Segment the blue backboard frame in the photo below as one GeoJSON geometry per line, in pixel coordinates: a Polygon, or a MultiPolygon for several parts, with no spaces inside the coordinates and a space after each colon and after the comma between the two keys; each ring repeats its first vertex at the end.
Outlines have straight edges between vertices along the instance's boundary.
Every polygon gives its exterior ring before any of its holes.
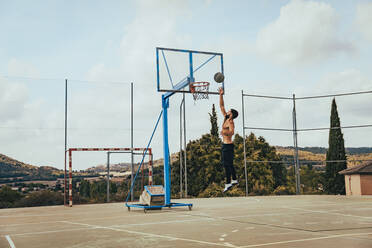
{"type": "MultiPolygon", "coordinates": [[[[185,89],[190,83],[195,81],[194,73],[203,68],[207,64],[214,59],[220,59],[220,72],[224,74],[224,70],[223,55],[222,53],[203,51],[190,50],[169,48],[160,47],[156,47],[156,62],[157,84],[157,88],[158,92],[169,92],[164,96],[168,97],[178,92],[183,93],[191,93],[189,89],[185,90],[185,89]],[[188,54],[188,58],[189,73],[180,81],[175,84],[173,83],[172,76],[170,72],[169,68],[164,51],[168,51],[184,53],[188,54]],[[166,68],[168,75],[169,81],[172,86],[172,89],[167,89],[161,88],[160,83],[160,60],[162,59],[166,68]],[[194,66],[193,59],[193,54],[198,54],[211,55],[208,59],[199,65],[194,66]]],[[[213,92],[213,91],[208,94],[220,94],[217,92],[213,92]]],[[[221,87],[225,89],[223,81],[221,87]]]]}

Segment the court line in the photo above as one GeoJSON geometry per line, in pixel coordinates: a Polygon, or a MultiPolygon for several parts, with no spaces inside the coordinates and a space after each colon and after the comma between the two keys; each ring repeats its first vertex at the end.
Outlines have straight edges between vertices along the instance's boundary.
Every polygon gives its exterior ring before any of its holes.
{"type": "Polygon", "coordinates": [[[7,240],[11,248],[16,248],[13,241],[12,240],[9,235],[6,235],[5,237],[7,240]]]}
{"type": "MultiPolygon", "coordinates": [[[[143,216],[143,214],[137,214],[135,215],[130,215],[128,216],[126,215],[101,217],[95,218],[84,218],[84,217],[81,219],[74,218],[74,216],[68,217],[66,218],[71,218],[75,220],[83,221],[109,219],[116,219],[120,217],[126,217],[124,218],[132,217],[136,217],[143,216]]],[[[52,223],[56,223],[61,222],[60,220],[56,220],[56,221],[34,222],[25,223],[11,224],[0,225],[1,226],[13,226],[32,225],[43,224],[52,223]]],[[[175,212],[168,211],[168,213],[169,213],[176,216],[177,217],[185,216],[189,217],[190,215],[183,214],[175,212]]],[[[18,216],[21,217],[30,217],[43,216],[47,216],[45,215],[28,215],[26,216],[18,216]]],[[[165,213],[151,213],[151,215],[160,215],[165,213]]],[[[16,216],[3,216],[6,217],[18,217],[16,216]]]]}
{"type": "MultiPolygon", "coordinates": [[[[300,213],[283,213],[277,212],[279,213],[257,214],[242,215],[234,216],[228,216],[223,218],[238,218],[245,217],[276,216],[295,215],[300,213]]],[[[170,214],[175,215],[178,217],[192,217],[194,216],[203,217],[203,219],[199,219],[197,220],[219,219],[220,217],[215,218],[211,216],[207,215],[196,215],[182,214],[178,212],[173,211],[169,211],[170,214]]],[[[18,226],[33,225],[44,224],[59,223],[64,221],[60,221],[56,220],[58,221],[42,222],[23,223],[13,224],[1,224],[0,227],[5,226],[5,227],[12,226],[18,226]]],[[[117,216],[112,216],[110,217],[86,218],[78,219],[74,218],[74,220],[82,221],[86,221],[106,219],[116,219],[119,217],[117,216]]],[[[134,215],[130,215],[129,217],[134,217],[145,216],[142,214],[138,214],[134,215]]],[[[163,214],[165,213],[153,213],[150,215],[158,215],[163,214]]],[[[127,224],[130,225],[146,225],[146,223],[142,224],[127,224]]],[[[159,222],[159,224],[163,223],[164,222],[159,222]]],[[[129,216],[124,216],[127,217],[129,216]]],[[[151,224],[153,223],[148,223],[151,224]]]]}
{"type": "Polygon", "coordinates": [[[322,237],[308,238],[304,239],[292,240],[282,241],[266,243],[250,245],[245,246],[241,246],[240,248],[244,248],[257,247],[274,245],[281,244],[293,243],[310,241],[326,239],[338,238],[347,237],[358,236],[367,235],[371,235],[372,233],[372,232],[368,233],[359,233],[347,234],[333,235],[322,237]]]}
{"type": "Polygon", "coordinates": [[[277,225],[278,224],[264,223],[248,221],[236,220],[232,218],[226,217],[215,217],[202,215],[192,214],[188,214],[191,216],[207,217],[212,219],[217,220],[225,221],[234,222],[242,224],[249,224],[259,226],[264,226],[269,228],[278,229],[284,229],[302,232],[311,233],[315,233],[319,235],[327,235],[320,232],[312,230],[307,229],[299,228],[294,227],[277,225]]]}
{"type": "Polygon", "coordinates": [[[33,232],[23,233],[17,233],[11,235],[14,236],[24,236],[31,235],[46,234],[50,233],[65,232],[72,231],[85,230],[96,229],[94,228],[77,228],[73,229],[69,228],[69,229],[56,230],[52,231],[33,232]]]}
{"type": "MultiPolygon", "coordinates": [[[[199,221],[203,221],[203,220],[207,221],[211,221],[211,219],[209,218],[197,218],[199,219],[179,220],[170,221],[154,222],[143,223],[133,224],[123,224],[113,225],[110,227],[114,227],[131,226],[139,226],[152,225],[163,224],[180,223],[190,222],[199,221]]],[[[212,221],[214,221],[213,219],[212,221]]]]}
{"type": "Polygon", "coordinates": [[[372,219],[372,217],[362,216],[348,214],[336,213],[328,211],[322,210],[311,210],[299,208],[288,207],[284,207],[284,208],[296,210],[301,210],[307,212],[319,213],[326,214],[339,215],[347,217],[354,217],[361,218],[372,219]]]}
{"type": "Polygon", "coordinates": [[[0,225],[0,227],[6,226],[4,227],[18,226],[29,225],[33,225],[46,224],[57,223],[61,221],[50,221],[48,222],[38,222],[26,223],[12,224],[8,224],[0,225]]]}
{"type": "Polygon", "coordinates": [[[228,245],[220,243],[217,243],[205,241],[184,238],[174,237],[166,235],[162,235],[150,233],[135,231],[123,229],[120,229],[112,227],[107,227],[82,223],[75,222],[65,221],[71,224],[83,225],[84,226],[99,228],[122,232],[126,232],[131,234],[135,234],[153,237],[169,239],[170,240],[178,240],[191,242],[215,246],[232,247],[237,247],[239,246],[228,245]]]}

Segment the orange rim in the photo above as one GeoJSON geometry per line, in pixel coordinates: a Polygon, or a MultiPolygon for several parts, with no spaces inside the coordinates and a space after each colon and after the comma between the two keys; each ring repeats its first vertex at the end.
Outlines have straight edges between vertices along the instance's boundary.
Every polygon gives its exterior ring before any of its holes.
{"type": "Polygon", "coordinates": [[[195,88],[200,87],[205,87],[209,86],[210,83],[208,82],[192,82],[194,83],[190,83],[190,91],[191,93],[195,93],[195,91],[196,93],[195,88]]]}

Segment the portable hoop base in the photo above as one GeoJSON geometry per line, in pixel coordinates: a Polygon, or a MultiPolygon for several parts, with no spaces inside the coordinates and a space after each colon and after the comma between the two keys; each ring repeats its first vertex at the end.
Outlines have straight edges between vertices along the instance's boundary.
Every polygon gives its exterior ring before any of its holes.
{"type": "Polygon", "coordinates": [[[160,210],[164,207],[177,207],[188,206],[190,211],[192,208],[192,204],[180,203],[175,203],[165,204],[165,194],[164,187],[161,185],[148,185],[150,186],[145,186],[139,201],[137,204],[130,204],[126,203],[126,207],[127,207],[129,212],[131,207],[140,208],[142,208],[145,212],[148,210],[160,210]]]}
{"type": "Polygon", "coordinates": [[[173,202],[168,205],[152,206],[145,205],[141,204],[129,204],[127,203],[125,204],[128,209],[129,212],[130,210],[130,208],[138,208],[143,209],[146,214],[147,210],[161,210],[161,209],[166,207],[170,208],[175,207],[188,207],[191,212],[193,204],[189,203],[175,203],[173,202]]]}

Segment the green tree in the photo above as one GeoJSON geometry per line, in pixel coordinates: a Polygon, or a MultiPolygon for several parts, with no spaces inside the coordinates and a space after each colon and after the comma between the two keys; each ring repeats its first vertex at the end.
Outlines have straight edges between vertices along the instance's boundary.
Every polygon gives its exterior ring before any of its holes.
{"type": "Polygon", "coordinates": [[[308,194],[311,193],[321,193],[320,189],[319,191],[319,187],[322,183],[321,178],[321,173],[317,171],[310,166],[308,166],[310,165],[302,167],[300,173],[301,183],[303,186],[303,192],[308,194]]]}
{"type": "MultiPolygon", "coordinates": [[[[197,197],[202,197],[237,196],[245,194],[245,177],[243,151],[243,137],[237,134],[233,141],[235,148],[234,164],[239,183],[234,189],[225,194],[221,194],[225,180],[225,174],[223,166],[221,163],[221,140],[209,134],[205,134],[200,139],[189,142],[187,146],[188,182],[188,191],[189,195],[197,197]]],[[[285,187],[287,181],[286,168],[280,163],[258,162],[251,162],[247,164],[248,178],[248,186],[250,194],[256,195],[271,194],[278,187],[285,187]]],[[[280,157],[277,155],[275,147],[270,146],[263,137],[257,138],[252,132],[245,140],[246,144],[247,160],[264,161],[280,161],[280,157]]],[[[179,162],[177,159],[172,165],[172,194],[177,195],[179,191],[179,162]]]]}
{"type": "Polygon", "coordinates": [[[210,133],[213,137],[218,138],[219,138],[218,129],[217,118],[216,109],[215,111],[215,106],[213,103],[212,108],[212,113],[209,113],[211,125],[211,128],[210,133]]]}
{"type": "Polygon", "coordinates": [[[344,176],[338,174],[338,172],[347,168],[345,148],[343,135],[341,129],[340,121],[338,113],[335,99],[333,99],[332,103],[330,121],[329,142],[329,147],[326,156],[327,163],[326,164],[326,170],[324,176],[324,184],[325,192],[329,194],[345,194],[345,189],[344,176]],[[338,162],[331,162],[333,161],[340,161],[338,162]]]}
{"type": "Polygon", "coordinates": [[[90,182],[86,180],[82,180],[79,187],[79,191],[81,196],[84,197],[89,198],[90,196],[90,182]]]}
{"type": "Polygon", "coordinates": [[[116,183],[115,183],[111,181],[110,182],[110,194],[114,194],[118,192],[118,189],[116,183]]]}
{"type": "Polygon", "coordinates": [[[22,195],[17,191],[12,190],[9,186],[3,186],[0,190],[0,208],[4,208],[13,207],[14,203],[22,198],[22,195]]]}
{"type": "Polygon", "coordinates": [[[90,186],[90,197],[94,199],[98,199],[99,195],[98,184],[95,182],[93,182],[90,186]]]}
{"type": "Polygon", "coordinates": [[[41,190],[43,191],[38,191],[30,193],[25,197],[15,203],[16,208],[17,207],[27,207],[40,206],[61,205],[63,204],[63,196],[64,195],[59,192],[55,192],[47,190],[41,190]]]}
{"type": "MultiPolygon", "coordinates": [[[[243,142],[246,143],[247,160],[262,161],[268,162],[251,162],[247,164],[248,180],[249,193],[258,195],[273,193],[275,188],[282,187],[279,192],[289,192],[282,189],[287,185],[287,170],[283,164],[276,162],[281,160],[280,156],[276,153],[275,147],[269,145],[263,137],[257,137],[252,133],[244,139],[240,135],[236,134],[233,139],[234,147],[234,164],[239,184],[226,194],[222,193],[225,181],[225,172],[221,160],[221,147],[222,143],[219,137],[215,105],[212,106],[212,113],[209,113],[211,128],[210,133],[202,135],[200,139],[190,141],[187,145],[186,150],[187,157],[188,195],[198,197],[205,197],[234,196],[245,195],[245,173],[243,151],[243,142]],[[269,162],[270,161],[275,161],[275,163],[269,162]]],[[[180,190],[179,185],[179,158],[171,164],[172,190],[172,195],[177,196],[180,190]]]]}
{"type": "MultiPolygon", "coordinates": [[[[273,172],[271,169],[271,165],[267,162],[247,162],[248,186],[248,191],[253,195],[260,195],[269,194],[273,192],[275,184],[275,180],[273,176],[273,172]]],[[[274,147],[272,151],[272,149],[266,142],[263,137],[257,137],[252,133],[245,138],[246,146],[246,159],[249,161],[271,161],[278,160],[280,158],[272,155],[276,155],[274,147]]],[[[245,177],[243,145],[243,137],[237,134],[234,140],[235,149],[235,153],[234,164],[237,171],[238,176],[239,186],[245,192],[245,177]]]]}

